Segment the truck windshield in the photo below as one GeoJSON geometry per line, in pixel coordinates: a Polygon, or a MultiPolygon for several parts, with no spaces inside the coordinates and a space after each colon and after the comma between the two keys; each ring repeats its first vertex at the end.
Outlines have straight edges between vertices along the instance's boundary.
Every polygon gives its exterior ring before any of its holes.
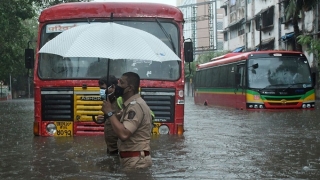
{"type": "Polygon", "coordinates": [[[250,59],[248,63],[248,86],[251,88],[285,88],[289,86],[292,87],[311,87],[312,85],[310,72],[310,68],[308,62],[306,58],[294,57],[274,57],[270,58],[264,58],[250,59]]]}
{"type": "MultiPolygon", "coordinates": [[[[97,79],[106,74],[107,72],[109,59],[101,58],[63,58],[60,56],[52,54],[41,54],[39,56],[39,66],[38,74],[41,79],[97,79]]],[[[122,59],[120,60],[110,60],[109,74],[115,75],[116,77],[120,77],[125,72],[131,71],[139,74],[142,79],[171,80],[176,80],[180,78],[181,70],[181,66],[180,61],[174,61],[158,62],[138,60],[122,59]]],[[[143,30],[148,32],[154,35],[167,44],[169,48],[174,49],[176,46],[176,54],[179,54],[179,42],[178,27],[172,23],[165,22],[161,22],[162,27],[164,28],[165,32],[159,27],[156,21],[152,22],[120,21],[114,21],[114,22],[143,30]],[[172,37],[169,40],[165,33],[166,32],[172,37]]],[[[84,22],[78,22],[76,23],[48,24],[43,30],[41,36],[41,47],[47,42],[65,30],[75,25],[88,24],[84,22]]]]}

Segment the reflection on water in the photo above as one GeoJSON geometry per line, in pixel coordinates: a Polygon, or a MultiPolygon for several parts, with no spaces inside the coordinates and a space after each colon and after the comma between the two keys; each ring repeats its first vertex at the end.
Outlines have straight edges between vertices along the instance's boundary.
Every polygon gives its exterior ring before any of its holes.
{"type": "Polygon", "coordinates": [[[320,179],[320,154],[319,150],[320,130],[320,112],[318,108],[312,111],[294,110],[268,111],[242,111],[226,108],[194,105],[191,98],[186,98],[186,106],[185,133],[181,136],[176,135],[166,136],[154,136],[151,142],[153,165],[150,169],[130,172],[123,172],[119,166],[119,159],[114,156],[107,156],[105,144],[102,136],[94,137],[68,137],[64,138],[34,137],[32,133],[33,119],[33,101],[20,99],[0,103],[0,127],[1,131],[0,140],[0,179],[107,179],[213,179],[282,179],[286,178],[297,179],[320,179]]]}

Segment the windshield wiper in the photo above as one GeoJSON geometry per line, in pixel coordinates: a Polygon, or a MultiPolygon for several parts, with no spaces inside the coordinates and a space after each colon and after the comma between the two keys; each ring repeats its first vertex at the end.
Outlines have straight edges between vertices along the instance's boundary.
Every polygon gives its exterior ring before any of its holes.
{"type": "Polygon", "coordinates": [[[276,86],[280,86],[289,85],[287,84],[271,84],[273,85],[269,85],[263,88],[259,89],[259,91],[260,91],[264,90],[273,86],[278,87],[276,86]]]}
{"type": "Polygon", "coordinates": [[[171,45],[174,52],[175,53],[176,53],[176,49],[173,43],[173,41],[171,35],[170,36],[159,21],[157,17],[156,20],[156,21],[159,26],[160,27],[162,31],[165,35],[169,41],[171,45]]]}
{"type": "Polygon", "coordinates": [[[293,83],[295,84],[290,84],[288,87],[283,90],[284,91],[285,91],[296,85],[303,85],[308,83],[293,83]]]}

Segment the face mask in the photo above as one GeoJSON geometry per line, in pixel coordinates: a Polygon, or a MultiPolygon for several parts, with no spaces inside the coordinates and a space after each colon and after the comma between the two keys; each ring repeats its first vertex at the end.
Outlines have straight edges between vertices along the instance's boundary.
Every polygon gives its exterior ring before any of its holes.
{"type": "Polygon", "coordinates": [[[114,93],[116,97],[117,98],[124,95],[124,91],[128,86],[125,88],[119,87],[121,86],[116,85],[114,93]]]}
{"type": "Polygon", "coordinates": [[[107,97],[114,93],[115,92],[112,92],[108,94],[105,93],[109,91],[106,91],[109,90],[112,86],[112,85],[108,87],[107,90],[105,89],[100,89],[100,96],[102,100],[106,100],[107,97]]]}

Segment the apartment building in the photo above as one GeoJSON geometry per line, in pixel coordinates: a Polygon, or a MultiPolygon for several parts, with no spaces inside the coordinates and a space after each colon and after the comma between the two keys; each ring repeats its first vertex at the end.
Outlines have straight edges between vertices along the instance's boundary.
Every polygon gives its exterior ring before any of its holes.
{"type": "Polygon", "coordinates": [[[196,55],[210,52],[218,50],[223,50],[224,46],[223,26],[224,16],[224,9],[220,7],[223,1],[221,0],[177,0],[176,3],[178,8],[183,12],[185,21],[184,28],[184,35],[185,39],[191,39],[194,43],[194,51],[196,55]]]}
{"type": "MultiPolygon", "coordinates": [[[[223,32],[224,36],[224,49],[236,52],[248,51],[265,50],[275,49],[276,50],[296,50],[294,39],[294,30],[290,20],[286,19],[285,10],[290,0],[225,0],[222,6],[220,7],[224,9],[224,24],[225,24],[223,32]]],[[[304,34],[317,34],[319,29],[318,24],[318,7],[303,13],[304,18],[300,18],[299,26],[304,34]]],[[[313,53],[309,54],[304,51],[308,58],[311,65],[313,66],[317,66],[317,61],[314,61],[313,53]]],[[[304,46],[303,50],[305,50],[304,46]]]]}

